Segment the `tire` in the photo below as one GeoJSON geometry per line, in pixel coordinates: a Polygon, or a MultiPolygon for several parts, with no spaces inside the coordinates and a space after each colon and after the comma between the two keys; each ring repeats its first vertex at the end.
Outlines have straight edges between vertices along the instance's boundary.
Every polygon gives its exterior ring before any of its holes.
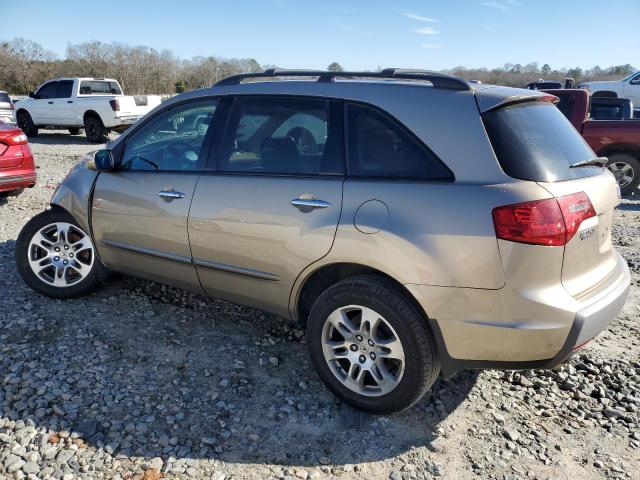
{"type": "Polygon", "coordinates": [[[607,166],[616,178],[622,195],[629,195],[636,191],[640,182],[640,160],[636,157],[627,153],[615,153],[608,156],[609,160],[607,166]]]}
{"type": "Polygon", "coordinates": [[[92,240],[79,226],[70,214],[58,207],[43,212],[35,216],[23,227],[16,242],[15,259],[18,272],[30,288],[46,296],[59,299],[77,298],[89,294],[101,286],[101,279],[105,269],[96,255],[92,240]],[[39,246],[33,246],[32,241],[38,234],[45,242],[36,242],[39,246]],[[58,234],[62,230],[70,234],[65,238],[58,234]],[[65,270],[61,278],[55,274],[60,270],[65,270]],[[62,265],[63,257],[67,258],[67,266],[62,265]],[[63,249],[65,245],[74,244],[67,250],[63,249]],[[41,275],[36,274],[35,267],[41,275]],[[30,264],[34,261],[34,269],[30,264]]]}
{"type": "Polygon", "coordinates": [[[17,189],[8,191],[0,192],[0,198],[5,197],[14,197],[19,195],[24,192],[24,188],[21,188],[17,189]]]}
{"type": "Polygon", "coordinates": [[[85,131],[86,135],[90,142],[96,144],[103,143],[107,142],[108,138],[108,130],[104,126],[101,120],[97,117],[93,116],[90,116],[85,119],[84,126],[85,131]]]}
{"type": "Polygon", "coordinates": [[[423,315],[399,287],[383,277],[375,275],[358,275],[339,282],[322,293],[312,306],[307,325],[307,341],[311,359],[325,385],[340,399],[359,409],[376,414],[386,414],[403,410],[415,404],[434,383],[440,373],[440,364],[435,342],[423,315]],[[384,344],[392,346],[396,352],[393,356],[402,357],[398,352],[398,341],[404,356],[403,368],[399,361],[383,358],[384,344]],[[380,374],[380,361],[393,380],[387,384],[379,382],[373,374],[375,370],[380,374]],[[368,333],[361,319],[366,318],[379,322],[380,326],[368,333]],[[345,328],[346,322],[341,321],[340,331],[330,319],[344,319],[346,315],[351,328],[345,328]],[[353,383],[347,380],[346,369],[353,369],[356,379],[353,383]],[[325,351],[337,352],[339,356],[330,361],[325,351]],[[359,386],[356,382],[362,370],[363,380],[359,386]],[[361,342],[356,335],[365,332],[361,342]],[[327,341],[336,342],[329,347],[327,341]],[[363,367],[356,371],[360,363],[363,367]]]}
{"type": "Polygon", "coordinates": [[[17,122],[18,126],[29,138],[33,138],[38,136],[38,127],[34,123],[29,113],[25,111],[19,111],[17,117],[17,122]]]}
{"type": "Polygon", "coordinates": [[[82,129],[78,127],[71,127],[73,128],[68,128],[70,135],[78,135],[81,133],[82,129]]]}

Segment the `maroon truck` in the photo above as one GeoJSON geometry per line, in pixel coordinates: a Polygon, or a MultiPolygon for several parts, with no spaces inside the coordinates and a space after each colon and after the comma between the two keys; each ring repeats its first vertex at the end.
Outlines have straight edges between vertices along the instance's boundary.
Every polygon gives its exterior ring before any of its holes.
{"type": "Polygon", "coordinates": [[[550,89],[543,91],[557,96],[560,100],[557,106],[576,128],[598,156],[608,157],[608,167],[616,177],[623,195],[635,192],[640,182],[640,119],[620,120],[592,120],[589,115],[589,95],[586,90],[572,89],[550,89]]]}

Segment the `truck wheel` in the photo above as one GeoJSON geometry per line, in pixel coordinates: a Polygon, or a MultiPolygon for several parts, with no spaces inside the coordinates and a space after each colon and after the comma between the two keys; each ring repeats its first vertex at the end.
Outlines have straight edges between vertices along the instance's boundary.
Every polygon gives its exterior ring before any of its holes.
{"type": "Polygon", "coordinates": [[[51,209],[36,215],[24,226],[16,241],[15,256],[17,270],[29,287],[38,292],[49,297],[62,299],[83,296],[96,290],[101,284],[101,270],[106,270],[97,258],[91,237],[80,228],[72,216],[62,209],[51,209]]]}
{"type": "Polygon", "coordinates": [[[440,365],[435,342],[422,315],[406,295],[390,281],[376,275],[360,275],[340,281],[320,295],[311,309],[307,325],[307,341],[311,359],[325,385],[339,398],[355,407],[372,413],[385,414],[402,410],[416,403],[436,380],[440,370],[440,365]]]}
{"type": "Polygon", "coordinates": [[[18,126],[29,138],[33,138],[38,136],[38,127],[34,123],[31,118],[30,114],[24,111],[20,111],[17,116],[17,120],[18,126]]]}
{"type": "Polygon", "coordinates": [[[609,160],[607,166],[617,180],[622,195],[629,195],[635,191],[640,183],[640,162],[637,158],[630,154],[624,153],[616,153],[609,156],[609,160]]]}
{"type": "Polygon", "coordinates": [[[69,128],[68,130],[71,136],[72,135],[78,135],[80,134],[82,129],[78,127],[71,127],[73,128],[69,128]]]}
{"type": "Polygon", "coordinates": [[[107,142],[108,138],[108,132],[100,119],[94,116],[86,117],[84,124],[86,135],[90,142],[95,144],[107,142]]]}

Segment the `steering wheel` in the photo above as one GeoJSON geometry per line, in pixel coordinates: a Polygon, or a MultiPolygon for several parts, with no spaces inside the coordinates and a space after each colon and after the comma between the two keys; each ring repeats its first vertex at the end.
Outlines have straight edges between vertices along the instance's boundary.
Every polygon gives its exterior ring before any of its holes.
{"type": "Polygon", "coordinates": [[[297,126],[299,127],[294,127],[289,130],[286,135],[293,138],[300,154],[309,154],[316,153],[317,149],[317,144],[313,135],[309,130],[303,127],[297,126]]]}
{"type": "Polygon", "coordinates": [[[164,164],[173,168],[178,166],[182,168],[191,166],[198,158],[197,152],[194,151],[194,147],[188,142],[178,140],[167,145],[164,149],[162,157],[164,164]]]}

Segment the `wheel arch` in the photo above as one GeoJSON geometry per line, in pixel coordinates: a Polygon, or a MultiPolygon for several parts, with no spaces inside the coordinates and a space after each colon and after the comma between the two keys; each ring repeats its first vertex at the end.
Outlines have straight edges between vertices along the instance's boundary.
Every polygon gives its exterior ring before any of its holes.
{"type": "Polygon", "coordinates": [[[428,314],[410,291],[390,274],[363,264],[347,262],[335,262],[322,265],[308,273],[302,280],[297,282],[297,286],[292,293],[290,305],[291,317],[305,329],[307,318],[314,301],[328,288],[342,280],[353,276],[365,274],[374,274],[386,279],[399,291],[403,293],[413,304],[423,317],[426,325],[428,326],[428,314]]]}
{"type": "Polygon", "coordinates": [[[102,121],[102,120],[99,114],[94,110],[88,110],[84,112],[83,117],[83,125],[86,120],[91,117],[94,117],[102,121]]]}
{"type": "Polygon", "coordinates": [[[619,144],[611,144],[604,147],[597,152],[598,155],[603,156],[607,156],[619,153],[629,154],[635,157],[640,161],[640,147],[638,144],[624,143],[619,144]]]}

